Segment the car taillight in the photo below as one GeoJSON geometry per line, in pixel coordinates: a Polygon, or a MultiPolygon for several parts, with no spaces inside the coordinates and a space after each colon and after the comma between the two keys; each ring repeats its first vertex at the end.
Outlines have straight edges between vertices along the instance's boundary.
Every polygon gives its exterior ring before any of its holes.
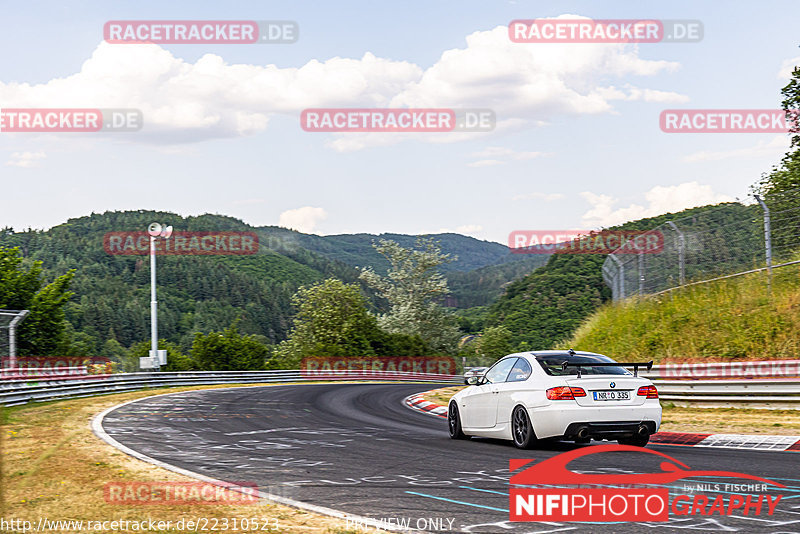
{"type": "Polygon", "coordinates": [[[658,399],[658,394],[657,389],[653,384],[648,386],[643,386],[638,389],[637,396],[646,396],[647,399],[658,399]]]}
{"type": "Polygon", "coordinates": [[[582,388],[565,386],[559,386],[557,387],[551,388],[546,391],[546,395],[549,400],[574,400],[575,397],[585,397],[586,393],[582,388]]]}

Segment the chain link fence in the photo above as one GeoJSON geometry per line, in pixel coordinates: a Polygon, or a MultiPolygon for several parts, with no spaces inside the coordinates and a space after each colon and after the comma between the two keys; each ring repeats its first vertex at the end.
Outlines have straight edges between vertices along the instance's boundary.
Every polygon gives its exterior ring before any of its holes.
{"type": "Polygon", "coordinates": [[[632,296],[656,294],[689,284],[705,282],[720,278],[764,270],[771,274],[772,268],[797,263],[796,253],[800,247],[800,188],[780,193],[763,192],[763,198],[753,194],[751,204],[727,203],[699,214],[669,221],[643,234],[651,234],[663,242],[663,248],[652,253],[632,253],[622,245],[607,256],[602,268],[604,281],[612,290],[613,300],[618,301],[632,296]]]}

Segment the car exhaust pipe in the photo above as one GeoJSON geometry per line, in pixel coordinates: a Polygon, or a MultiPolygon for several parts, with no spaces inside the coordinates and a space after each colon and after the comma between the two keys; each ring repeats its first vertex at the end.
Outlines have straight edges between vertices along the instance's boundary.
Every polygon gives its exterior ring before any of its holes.
{"type": "Polygon", "coordinates": [[[580,427],[576,435],[579,439],[584,439],[588,437],[588,428],[586,427],[580,427]]]}
{"type": "Polygon", "coordinates": [[[647,425],[641,424],[637,429],[637,435],[641,436],[642,437],[646,437],[650,435],[650,433],[649,429],[647,425]]]}

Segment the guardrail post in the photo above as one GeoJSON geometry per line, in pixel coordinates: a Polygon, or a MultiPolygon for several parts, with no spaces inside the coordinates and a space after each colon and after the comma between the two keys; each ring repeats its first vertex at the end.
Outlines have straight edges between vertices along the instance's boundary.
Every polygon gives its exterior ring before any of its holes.
{"type": "Polygon", "coordinates": [[[617,290],[615,297],[615,301],[624,300],[625,296],[624,275],[624,266],[620,260],[612,253],[607,256],[618,266],[617,290]]]}
{"type": "Polygon", "coordinates": [[[638,263],[639,285],[638,292],[639,296],[644,296],[645,276],[644,260],[643,251],[638,252],[638,263]]]}
{"type": "Polygon", "coordinates": [[[679,274],[679,282],[681,286],[685,284],[685,240],[683,232],[679,229],[675,223],[671,221],[667,221],[667,224],[678,234],[678,252],[679,274]]]}
{"type": "Polygon", "coordinates": [[[21,310],[17,316],[9,323],[9,355],[10,367],[16,367],[16,327],[28,314],[30,310],[21,310]]]}
{"type": "Polygon", "coordinates": [[[754,195],[755,198],[759,203],[763,210],[765,246],[766,263],[768,274],[768,290],[771,295],[772,288],[772,252],[771,229],[771,217],[769,208],[759,195],[754,195]]]}

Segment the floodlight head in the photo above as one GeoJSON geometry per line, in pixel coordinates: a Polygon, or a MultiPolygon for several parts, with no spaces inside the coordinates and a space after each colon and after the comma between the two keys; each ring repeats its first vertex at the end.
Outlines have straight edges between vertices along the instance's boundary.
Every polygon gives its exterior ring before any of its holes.
{"type": "Polygon", "coordinates": [[[173,228],[170,224],[170,226],[168,226],[161,232],[161,236],[165,238],[169,238],[172,234],[173,232],[173,228]]]}
{"type": "Polygon", "coordinates": [[[151,223],[148,227],[148,234],[152,237],[157,237],[161,234],[162,230],[162,225],[154,222],[155,223],[151,223]]]}

